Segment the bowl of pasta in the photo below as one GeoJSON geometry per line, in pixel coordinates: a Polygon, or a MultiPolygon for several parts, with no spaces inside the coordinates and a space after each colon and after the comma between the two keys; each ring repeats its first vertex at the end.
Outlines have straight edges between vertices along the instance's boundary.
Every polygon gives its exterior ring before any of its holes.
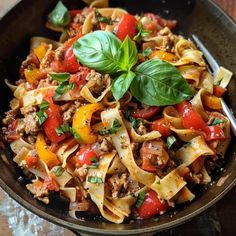
{"type": "Polygon", "coordinates": [[[124,235],[152,233],[173,227],[190,219],[205,210],[226,194],[235,183],[236,171],[235,139],[231,132],[229,118],[222,112],[222,95],[230,108],[236,113],[236,104],[232,104],[236,91],[235,81],[231,77],[236,71],[236,59],[232,57],[236,52],[235,42],[236,30],[235,23],[210,1],[164,1],[150,1],[145,3],[132,0],[126,1],[89,0],[79,1],[43,1],[36,0],[31,4],[26,0],[22,0],[0,21],[1,33],[0,40],[2,47],[0,54],[1,93],[1,159],[0,185],[7,193],[22,205],[36,214],[52,222],[81,233],[105,235],[124,235]],[[220,66],[218,71],[211,71],[201,51],[190,37],[193,33],[202,39],[213,54],[220,66]],[[231,38],[226,47],[225,38],[231,38]]]}

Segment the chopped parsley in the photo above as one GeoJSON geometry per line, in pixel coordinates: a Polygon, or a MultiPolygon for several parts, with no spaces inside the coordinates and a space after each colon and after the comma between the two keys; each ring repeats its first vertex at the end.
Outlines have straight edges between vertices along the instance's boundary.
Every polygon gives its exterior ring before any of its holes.
{"type": "Polygon", "coordinates": [[[38,116],[38,120],[37,122],[40,127],[45,121],[46,121],[48,117],[46,113],[46,110],[49,108],[50,104],[48,101],[43,100],[41,104],[40,104],[37,106],[41,109],[37,112],[36,111],[37,118],[38,116]]]}
{"type": "Polygon", "coordinates": [[[131,110],[132,109],[128,108],[127,109],[125,112],[125,118],[131,123],[133,128],[135,129],[139,127],[140,123],[144,122],[142,121],[144,120],[140,118],[136,119],[134,118],[129,114],[131,114],[131,110]]]}
{"type": "Polygon", "coordinates": [[[103,181],[101,177],[93,176],[89,176],[88,178],[88,182],[93,183],[99,183],[99,184],[103,183],[103,181]]]}
{"type": "Polygon", "coordinates": [[[174,136],[170,136],[166,139],[168,140],[166,141],[168,149],[170,149],[175,142],[176,142],[176,138],[174,136]]]}
{"type": "Polygon", "coordinates": [[[210,124],[210,126],[217,125],[225,122],[224,121],[224,120],[217,118],[215,118],[215,120],[214,118],[210,124]]]}
{"type": "Polygon", "coordinates": [[[92,163],[93,164],[87,167],[89,169],[96,169],[99,165],[98,159],[95,157],[91,157],[90,160],[92,163]]]}
{"type": "Polygon", "coordinates": [[[145,198],[146,193],[147,192],[143,191],[138,194],[138,198],[136,203],[136,207],[139,208],[140,208],[145,198]]]}
{"type": "Polygon", "coordinates": [[[109,17],[105,17],[100,14],[98,10],[96,10],[95,14],[97,19],[100,23],[104,23],[110,25],[112,24],[112,19],[109,17]]]}
{"type": "Polygon", "coordinates": [[[74,89],[74,85],[73,83],[69,83],[70,78],[70,74],[68,73],[51,73],[50,75],[52,79],[58,81],[60,83],[57,87],[55,91],[54,99],[58,99],[69,87],[70,90],[74,89]]]}
{"type": "Polygon", "coordinates": [[[75,130],[76,129],[74,129],[67,124],[62,124],[62,125],[56,128],[55,129],[56,132],[58,136],[60,136],[65,133],[71,133],[77,141],[81,141],[79,140],[81,139],[79,135],[75,130]]]}
{"type": "Polygon", "coordinates": [[[59,177],[63,174],[64,170],[61,166],[54,166],[51,171],[58,177],[59,177]]]}
{"type": "Polygon", "coordinates": [[[111,128],[105,128],[99,131],[98,131],[100,135],[104,135],[113,134],[117,132],[121,126],[120,122],[116,119],[115,119],[112,124],[111,128]]]}
{"type": "Polygon", "coordinates": [[[148,31],[143,28],[143,24],[140,22],[139,21],[138,28],[138,33],[134,36],[133,40],[137,40],[136,41],[143,38],[147,36],[152,32],[150,31],[148,31]]]}
{"type": "Polygon", "coordinates": [[[149,47],[145,49],[142,53],[142,54],[144,57],[148,57],[152,52],[152,49],[149,47]]]}

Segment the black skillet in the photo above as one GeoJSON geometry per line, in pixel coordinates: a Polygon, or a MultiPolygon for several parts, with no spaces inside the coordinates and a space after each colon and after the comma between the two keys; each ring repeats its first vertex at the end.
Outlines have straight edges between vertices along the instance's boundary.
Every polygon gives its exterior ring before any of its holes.
{"type": "MultiPolygon", "coordinates": [[[[162,216],[158,222],[151,219],[130,224],[126,223],[118,225],[107,222],[100,219],[95,219],[87,218],[84,220],[75,220],[69,217],[66,211],[67,204],[59,200],[54,200],[47,206],[33,198],[31,194],[25,189],[25,184],[28,179],[18,178],[21,174],[18,168],[13,167],[12,159],[12,155],[8,147],[0,151],[0,164],[1,168],[0,175],[0,186],[13,198],[22,205],[39,216],[59,225],[69,228],[75,232],[80,233],[103,235],[124,235],[148,233],[152,233],[173,227],[189,220],[205,210],[215,203],[221,198],[233,187],[236,177],[236,141],[233,139],[226,155],[226,163],[224,167],[225,171],[215,175],[213,183],[206,188],[199,189],[195,200],[191,203],[178,208],[178,209],[162,216]],[[217,182],[221,176],[228,176],[223,185],[217,186],[217,182]],[[2,154],[8,158],[4,159],[2,154]]],[[[151,12],[157,13],[164,17],[178,20],[178,26],[175,32],[188,36],[195,34],[199,37],[213,54],[220,65],[224,66],[236,74],[236,26],[232,20],[226,15],[214,4],[210,1],[206,0],[180,0],[176,1],[166,0],[150,0],[146,1],[128,0],[116,0],[111,2],[111,6],[118,6],[124,8],[132,13],[151,12]]],[[[21,62],[28,54],[29,46],[29,40],[31,36],[43,36],[55,39],[58,39],[58,35],[48,30],[44,26],[47,15],[56,3],[56,0],[23,0],[2,18],[0,24],[0,117],[3,117],[4,111],[8,110],[8,104],[11,98],[11,93],[4,83],[4,77],[14,82],[18,77],[18,69],[21,62]]],[[[230,84],[226,101],[236,114],[236,104],[234,100],[236,96],[236,86],[234,77],[230,84]]],[[[83,3],[78,0],[68,0],[63,2],[71,9],[83,7],[83,3]]]]}

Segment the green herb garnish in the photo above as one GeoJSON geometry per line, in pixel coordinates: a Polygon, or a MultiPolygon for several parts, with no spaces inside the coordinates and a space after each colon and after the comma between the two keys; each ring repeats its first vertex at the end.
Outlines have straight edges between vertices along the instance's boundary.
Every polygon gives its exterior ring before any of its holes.
{"type": "Polygon", "coordinates": [[[110,25],[112,24],[112,19],[109,17],[105,17],[101,15],[97,9],[96,8],[95,15],[97,19],[100,23],[104,23],[110,25]]]}
{"type": "Polygon", "coordinates": [[[49,17],[50,21],[54,26],[63,27],[67,26],[70,22],[71,18],[70,19],[70,14],[68,10],[63,4],[60,0],[50,14],[49,17]]]}
{"type": "Polygon", "coordinates": [[[81,139],[78,133],[71,127],[67,124],[62,124],[62,125],[56,128],[55,129],[56,132],[58,136],[60,136],[65,133],[71,133],[77,141],[80,141],[81,139]]]}
{"type": "Polygon", "coordinates": [[[169,136],[167,139],[167,146],[169,150],[176,141],[176,138],[173,136],[169,136]]]}
{"type": "Polygon", "coordinates": [[[167,62],[157,59],[148,60],[139,65],[134,70],[133,67],[138,62],[138,53],[134,42],[127,36],[125,40],[122,43],[116,36],[109,32],[101,31],[95,31],[80,38],[73,46],[73,51],[79,62],[101,73],[105,73],[112,74],[114,79],[112,86],[112,92],[115,99],[118,100],[123,96],[125,92],[129,89],[134,97],[144,104],[152,106],[161,106],[177,104],[189,98],[193,95],[193,91],[181,74],[175,67],[167,62]]]}
{"type": "Polygon", "coordinates": [[[210,126],[217,125],[225,122],[224,121],[224,120],[217,118],[215,118],[215,120],[214,118],[210,124],[210,126]]]}
{"type": "Polygon", "coordinates": [[[120,122],[119,122],[116,118],[113,122],[111,127],[107,129],[108,128],[101,129],[103,130],[98,131],[100,135],[104,135],[113,134],[117,132],[121,126],[120,122]]]}
{"type": "Polygon", "coordinates": [[[37,106],[41,109],[37,112],[36,111],[37,118],[38,116],[38,120],[37,122],[40,127],[45,121],[46,121],[48,117],[46,113],[46,110],[49,108],[50,104],[49,102],[44,100],[45,101],[41,101],[43,102],[37,106]]]}
{"type": "Polygon", "coordinates": [[[52,78],[52,79],[62,83],[63,82],[67,82],[70,78],[70,74],[68,73],[51,73],[49,74],[52,78]]]}
{"type": "Polygon", "coordinates": [[[148,48],[145,49],[142,53],[142,54],[144,57],[148,57],[152,52],[152,49],[148,47],[148,48]]]}
{"type": "Polygon", "coordinates": [[[93,176],[89,176],[88,178],[88,182],[93,183],[99,183],[99,184],[103,183],[103,181],[101,177],[93,176]]]}
{"type": "Polygon", "coordinates": [[[138,198],[136,203],[136,207],[139,208],[140,208],[145,198],[146,193],[147,192],[143,191],[138,194],[138,198]]]}
{"type": "Polygon", "coordinates": [[[138,31],[137,35],[134,36],[133,40],[137,40],[136,41],[146,37],[146,36],[150,35],[151,31],[146,30],[143,28],[143,24],[140,22],[139,21],[138,27],[138,31]]]}
{"type": "Polygon", "coordinates": [[[51,171],[58,177],[59,177],[63,174],[64,170],[61,166],[54,166],[51,171]]]}

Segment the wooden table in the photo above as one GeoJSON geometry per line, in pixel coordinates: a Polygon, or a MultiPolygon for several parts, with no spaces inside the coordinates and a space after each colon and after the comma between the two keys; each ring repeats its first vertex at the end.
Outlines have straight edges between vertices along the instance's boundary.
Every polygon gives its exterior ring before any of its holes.
{"type": "MultiPolygon", "coordinates": [[[[29,236],[33,235],[31,234],[20,227],[15,230],[14,235],[11,230],[8,225],[20,224],[16,219],[11,217],[17,214],[20,219],[22,224],[23,221],[26,225],[32,215],[32,214],[20,207],[15,203],[13,203],[13,206],[9,207],[9,204],[12,204],[12,200],[6,196],[4,192],[0,188],[0,202],[5,201],[6,204],[4,212],[4,215],[0,213],[0,235],[5,236],[9,236],[13,235],[18,236],[24,235],[29,236]],[[15,222],[10,222],[9,219],[10,215],[12,220],[16,220],[15,222]],[[7,200],[2,200],[6,198],[7,200]]],[[[44,221],[38,217],[34,216],[34,223],[39,224],[44,224],[46,228],[42,228],[36,235],[49,236],[55,236],[59,235],[70,236],[75,235],[70,232],[52,224],[44,221]]],[[[227,222],[232,222],[232,219],[228,218],[226,215],[222,225],[218,225],[217,219],[213,218],[218,216],[210,216],[215,222],[210,221],[208,229],[202,229],[202,234],[207,236],[211,235],[221,235],[221,229],[223,228],[225,235],[233,235],[233,232],[229,231],[233,228],[227,228],[227,222]],[[212,234],[212,232],[208,231],[212,226],[212,224],[215,228],[215,232],[212,234]]],[[[184,225],[186,226],[182,226],[164,233],[158,234],[159,235],[195,235],[193,227],[192,229],[193,221],[184,225]]],[[[218,4],[236,21],[236,0],[213,0],[218,4]]],[[[12,7],[18,0],[0,0],[0,19],[4,14],[4,13],[12,7]]],[[[231,192],[218,203],[214,207],[216,212],[220,204],[225,204],[232,212],[236,212],[235,203],[232,202],[232,207],[227,204],[226,203],[230,200],[229,195],[236,194],[236,187],[231,192]]],[[[207,212],[203,213],[201,218],[194,218],[194,226],[199,227],[203,225],[202,219],[207,221],[210,217],[207,215],[210,211],[207,212]]],[[[1,212],[3,212],[3,208],[1,211],[1,205],[0,207],[1,212]]],[[[34,227],[34,225],[31,226],[34,227]]]]}

